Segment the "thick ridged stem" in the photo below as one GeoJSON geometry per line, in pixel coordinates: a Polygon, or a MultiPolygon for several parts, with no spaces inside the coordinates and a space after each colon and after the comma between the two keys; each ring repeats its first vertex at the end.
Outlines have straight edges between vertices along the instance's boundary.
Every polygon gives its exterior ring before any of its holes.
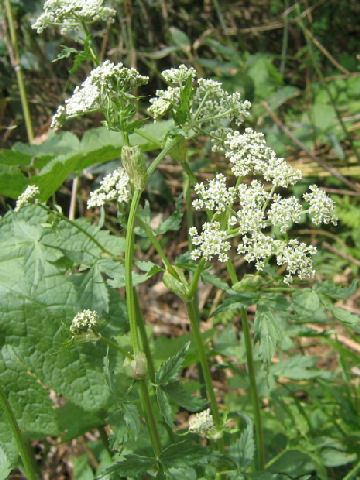
{"type": "Polygon", "coordinates": [[[4,392],[0,388],[0,405],[3,410],[16,442],[24,467],[24,472],[28,480],[38,480],[39,476],[37,474],[36,463],[34,458],[31,454],[30,449],[22,434],[13,412],[6,396],[4,392]]]}

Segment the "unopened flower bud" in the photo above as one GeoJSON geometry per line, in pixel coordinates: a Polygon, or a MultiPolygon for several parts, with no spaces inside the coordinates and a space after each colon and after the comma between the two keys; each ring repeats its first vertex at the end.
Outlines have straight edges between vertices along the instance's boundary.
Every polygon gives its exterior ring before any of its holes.
{"type": "Polygon", "coordinates": [[[145,163],[144,156],[139,146],[138,145],[132,146],[126,146],[126,145],[122,147],[121,156],[121,161],[123,166],[127,173],[129,178],[135,189],[139,190],[143,190],[145,188],[147,177],[147,169],[145,163]]]}
{"type": "Polygon", "coordinates": [[[123,366],[126,373],[129,377],[134,378],[139,380],[144,378],[147,372],[147,361],[145,355],[141,352],[134,356],[134,358],[125,358],[123,366]]]}

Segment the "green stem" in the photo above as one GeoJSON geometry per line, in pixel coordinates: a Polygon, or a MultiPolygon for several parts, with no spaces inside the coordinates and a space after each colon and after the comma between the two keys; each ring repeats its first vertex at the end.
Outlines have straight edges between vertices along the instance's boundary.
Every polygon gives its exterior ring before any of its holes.
{"type": "Polygon", "coordinates": [[[10,31],[11,45],[13,56],[13,67],[16,72],[18,85],[24,117],[25,124],[29,143],[33,141],[34,136],[30,112],[22,73],[16,31],[12,11],[10,0],[5,0],[5,4],[10,31]]]}
{"type": "Polygon", "coordinates": [[[178,276],[175,270],[167,258],[165,253],[161,246],[161,245],[157,238],[153,233],[150,227],[139,217],[137,217],[137,221],[138,221],[148,237],[151,242],[154,246],[161,258],[166,268],[169,272],[170,273],[177,278],[178,278],[178,276]]]}
{"type": "Polygon", "coordinates": [[[190,283],[189,293],[188,295],[190,299],[194,297],[196,295],[199,279],[205,265],[206,261],[202,258],[197,267],[192,278],[191,285],[190,283]]]}
{"type": "MultiPolygon", "coordinates": [[[[196,347],[198,352],[202,368],[207,391],[215,426],[220,433],[223,427],[217,404],[209,366],[202,339],[196,310],[193,299],[186,303],[186,306],[191,325],[196,347]]],[[[223,436],[219,441],[219,446],[221,451],[224,451],[223,436]]]]}
{"type": "Polygon", "coordinates": [[[152,163],[148,169],[147,172],[147,177],[149,178],[164,158],[170,151],[173,148],[180,142],[182,137],[176,137],[167,141],[167,142],[164,147],[164,148],[152,163]]]}
{"type": "Polygon", "coordinates": [[[130,333],[132,348],[133,346],[134,356],[140,352],[135,306],[135,300],[132,279],[132,272],[134,253],[134,230],[136,215],[142,192],[141,190],[135,190],[132,200],[127,225],[126,239],[125,256],[125,282],[127,306],[130,328],[130,333]]]}
{"type": "Polygon", "coordinates": [[[125,349],[120,346],[115,342],[108,338],[103,336],[104,335],[99,334],[100,338],[100,340],[112,347],[119,351],[125,356],[129,358],[131,357],[129,353],[125,349]]]}
{"type": "MultiPolygon", "coordinates": [[[[142,192],[141,190],[136,189],[132,199],[127,225],[125,253],[125,283],[127,306],[130,329],[130,335],[134,356],[141,352],[138,332],[138,318],[136,310],[136,301],[132,279],[132,271],[134,256],[134,231],[136,215],[142,192]]],[[[159,457],[161,453],[161,443],[149,394],[148,388],[147,379],[140,380],[140,388],[141,402],[145,410],[147,420],[147,424],[152,441],[152,445],[156,456],[159,457]]]]}
{"type": "Polygon", "coordinates": [[[134,290],[135,308],[137,320],[137,325],[139,329],[141,340],[142,348],[147,360],[147,364],[148,368],[149,376],[152,383],[155,383],[155,371],[154,364],[149,344],[149,342],[145,327],[145,323],[143,317],[140,307],[137,293],[135,287],[134,290]]]}
{"type": "Polygon", "coordinates": [[[13,412],[6,396],[4,392],[0,388],[0,405],[3,409],[6,418],[10,426],[12,432],[16,441],[17,445],[24,467],[24,472],[28,480],[37,480],[38,478],[35,460],[31,454],[31,451],[22,434],[13,412]]]}
{"type": "Polygon", "coordinates": [[[242,308],[240,313],[241,317],[243,330],[246,349],[247,363],[250,382],[250,387],[252,403],[254,415],[255,432],[257,451],[257,463],[256,461],[257,470],[264,471],[264,443],[262,422],[261,413],[261,409],[257,386],[255,372],[255,368],[253,354],[252,342],[248,320],[245,308],[242,308]]]}

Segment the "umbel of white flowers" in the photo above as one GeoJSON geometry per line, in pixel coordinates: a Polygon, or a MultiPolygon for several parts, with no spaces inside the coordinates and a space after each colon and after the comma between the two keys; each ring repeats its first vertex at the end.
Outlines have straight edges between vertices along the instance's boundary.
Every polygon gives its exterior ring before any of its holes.
{"type": "Polygon", "coordinates": [[[96,327],[98,323],[98,316],[97,312],[93,310],[86,309],[77,313],[73,319],[70,328],[70,332],[74,335],[79,335],[86,332],[91,329],[96,327]]]}
{"type": "Polygon", "coordinates": [[[189,431],[201,434],[205,434],[211,430],[214,426],[213,417],[210,412],[209,408],[205,410],[194,415],[189,418],[189,431]]]}
{"type": "Polygon", "coordinates": [[[76,87],[71,97],[65,100],[65,106],[59,106],[52,120],[51,127],[58,128],[62,126],[66,118],[70,118],[101,110],[105,110],[111,97],[122,97],[128,102],[129,93],[137,89],[138,87],[147,83],[149,77],[140,75],[136,69],[124,67],[122,63],[114,64],[107,59],[103,64],[93,69],[85,80],[81,85],[76,87]]]}
{"type": "Polygon", "coordinates": [[[98,207],[103,206],[106,202],[115,201],[119,203],[126,202],[129,196],[129,178],[124,169],[120,167],[104,177],[98,189],[90,193],[90,197],[87,203],[87,208],[98,207]]]}
{"type": "Polygon", "coordinates": [[[32,26],[39,33],[40,33],[49,26],[60,26],[63,32],[71,29],[76,28],[85,23],[86,24],[102,20],[103,21],[112,21],[116,13],[114,9],[103,6],[104,0],[46,0],[44,4],[44,11],[32,26]]]}
{"type": "Polygon", "coordinates": [[[29,185],[22,194],[18,197],[14,211],[18,211],[24,206],[27,204],[40,193],[39,188],[35,185],[29,185]]]}

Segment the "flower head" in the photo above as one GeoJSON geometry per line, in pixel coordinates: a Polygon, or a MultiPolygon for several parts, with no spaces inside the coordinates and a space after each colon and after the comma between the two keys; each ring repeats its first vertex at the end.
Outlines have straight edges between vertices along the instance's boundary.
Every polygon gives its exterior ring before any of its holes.
{"type": "Polygon", "coordinates": [[[118,203],[127,202],[129,195],[129,177],[123,168],[118,168],[111,173],[104,177],[98,189],[90,193],[90,197],[87,203],[87,208],[103,206],[106,202],[113,201],[117,201],[118,203]]]}
{"type": "Polygon", "coordinates": [[[193,245],[198,246],[191,253],[192,258],[195,260],[202,256],[207,260],[211,260],[214,256],[218,257],[219,261],[224,262],[228,261],[228,255],[227,253],[230,249],[230,244],[227,238],[227,232],[221,229],[219,222],[208,222],[203,224],[203,231],[199,234],[196,227],[190,227],[189,232],[193,245]]]}
{"type": "Polygon", "coordinates": [[[98,323],[98,315],[96,311],[86,309],[76,314],[72,321],[70,328],[70,332],[74,335],[79,335],[85,333],[90,330],[96,327],[98,323]]]}
{"type": "Polygon", "coordinates": [[[194,415],[190,417],[189,422],[189,431],[201,434],[206,433],[214,427],[213,417],[210,412],[209,408],[205,410],[194,415]]]}
{"type": "Polygon", "coordinates": [[[51,127],[56,128],[61,126],[67,117],[73,117],[94,111],[101,110],[105,108],[104,102],[109,98],[123,97],[127,99],[130,92],[134,91],[137,87],[147,83],[148,77],[140,75],[138,71],[132,68],[125,68],[122,63],[115,64],[107,60],[103,64],[92,70],[89,75],[81,85],[76,87],[72,95],[65,102],[65,106],[60,106],[53,117],[51,127]]]}
{"type": "Polygon", "coordinates": [[[236,191],[235,187],[226,188],[226,177],[222,174],[217,174],[215,178],[209,182],[208,186],[205,186],[204,183],[199,183],[195,185],[195,191],[198,197],[193,203],[194,208],[198,210],[199,209],[204,208],[220,213],[224,211],[233,204],[236,195],[236,191]]]}
{"type": "Polygon", "coordinates": [[[35,197],[40,193],[39,188],[35,185],[29,185],[22,194],[18,197],[14,211],[18,211],[24,206],[27,204],[35,197]]]}
{"type": "Polygon", "coordinates": [[[112,20],[116,13],[114,9],[102,6],[103,4],[103,0],[46,0],[44,6],[44,12],[36,21],[32,26],[39,33],[51,25],[60,25],[63,31],[78,27],[83,23],[92,23],[100,20],[105,21],[112,20]]]}
{"type": "Polygon", "coordinates": [[[312,222],[317,225],[321,223],[327,224],[331,223],[335,225],[337,224],[337,217],[335,211],[335,204],[332,199],[328,197],[324,191],[319,189],[316,185],[311,185],[309,188],[310,192],[305,193],[303,196],[304,200],[309,203],[309,213],[311,217],[312,222]]]}

